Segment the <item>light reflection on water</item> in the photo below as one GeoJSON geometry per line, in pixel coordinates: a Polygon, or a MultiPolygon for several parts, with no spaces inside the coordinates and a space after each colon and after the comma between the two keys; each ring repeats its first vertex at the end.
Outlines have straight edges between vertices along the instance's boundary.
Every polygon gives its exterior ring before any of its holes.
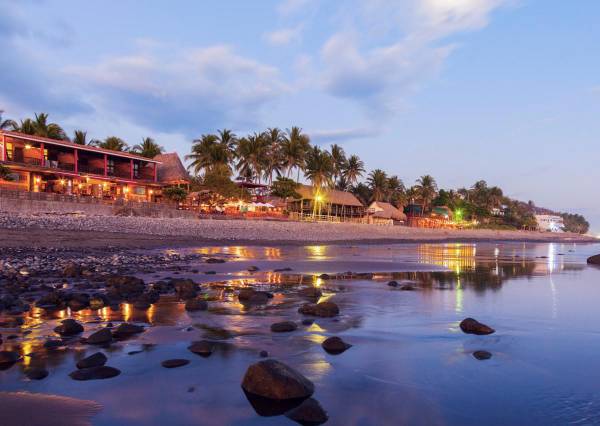
{"type": "MultiPolygon", "coordinates": [[[[285,418],[259,418],[238,388],[246,367],[257,360],[260,349],[297,368],[316,383],[316,397],[330,414],[332,424],[538,424],[595,423],[600,420],[596,381],[588,372],[599,370],[597,329],[600,270],[585,266],[584,259],[598,247],[555,244],[490,243],[486,244],[410,244],[398,246],[214,247],[195,249],[196,253],[235,260],[209,268],[223,268],[218,280],[204,284],[204,291],[212,297],[209,312],[186,313],[182,303],[168,296],[144,312],[124,303],[117,309],[45,312],[34,307],[19,330],[32,330],[27,337],[5,342],[3,348],[17,348],[23,354],[42,352],[42,358],[25,357],[23,363],[0,373],[1,389],[54,393],[96,400],[106,408],[95,418],[95,424],[283,424],[285,418]],[[67,350],[47,352],[40,348],[61,318],[72,317],[86,324],[87,331],[102,327],[108,322],[132,321],[153,326],[140,336],[104,349],[110,364],[124,371],[118,378],[94,383],[76,383],[67,378],[76,360],[97,350],[73,341],[67,350]],[[320,287],[324,294],[320,300],[332,300],[340,306],[340,318],[318,320],[291,333],[273,334],[268,330],[272,322],[291,320],[300,323],[298,288],[309,285],[320,287]],[[390,265],[371,279],[329,280],[302,274],[323,268],[319,262],[344,265],[337,272],[390,265]],[[246,286],[275,293],[267,306],[248,306],[239,302],[233,291],[246,286]],[[492,336],[469,336],[461,333],[457,323],[466,316],[474,316],[499,330],[492,336]],[[206,338],[214,339],[221,345],[211,358],[202,359],[185,350],[190,341],[206,338]],[[354,345],[346,353],[335,356],[324,353],[319,344],[330,335],[338,335],[354,345]],[[46,367],[52,374],[42,382],[27,382],[23,377],[23,368],[33,365],[46,367]],[[190,358],[191,364],[171,372],[160,368],[160,362],[168,358],[190,358]],[[389,279],[416,283],[418,291],[399,291],[385,285],[389,279]],[[492,360],[476,361],[471,354],[478,349],[492,352],[492,360]],[[258,264],[260,271],[247,277],[246,261],[258,264]],[[274,273],[280,266],[292,266],[293,272],[274,273]]],[[[200,269],[203,263],[188,266],[200,269]]]]}

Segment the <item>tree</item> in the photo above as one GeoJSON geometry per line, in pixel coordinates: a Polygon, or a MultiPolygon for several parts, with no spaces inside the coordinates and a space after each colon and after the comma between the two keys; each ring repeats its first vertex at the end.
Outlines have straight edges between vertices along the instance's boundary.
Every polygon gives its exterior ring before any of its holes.
{"type": "Polygon", "coordinates": [[[419,178],[415,187],[416,194],[423,204],[424,211],[428,211],[432,201],[435,198],[437,190],[437,184],[435,180],[432,176],[428,175],[424,175],[419,178]]]}
{"type": "Polygon", "coordinates": [[[367,183],[371,192],[372,197],[371,201],[383,201],[386,197],[388,193],[388,179],[387,175],[382,169],[377,169],[372,171],[369,175],[367,179],[367,183]]]}
{"type": "Polygon", "coordinates": [[[285,134],[278,128],[270,128],[265,132],[263,133],[263,137],[265,145],[265,154],[262,160],[262,167],[264,175],[270,185],[273,183],[273,173],[277,174],[277,176],[281,176],[281,172],[283,168],[282,147],[285,140],[285,134]]]}
{"type": "Polygon", "coordinates": [[[75,130],[73,135],[72,142],[73,142],[79,145],[86,145],[88,144],[87,137],[87,132],[80,130],[75,130]]]}
{"type": "Polygon", "coordinates": [[[292,179],[280,176],[278,176],[275,181],[272,185],[271,195],[285,199],[290,198],[294,198],[298,199],[302,197],[300,195],[297,191],[299,184],[292,179]]]}
{"type": "Polygon", "coordinates": [[[2,116],[4,112],[3,110],[0,110],[0,130],[14,129],[17,125],[17,124],[14,120],[8,119],[4,120],[3,121],[2,116]]]}
{"type": "Polygon", "coordinates": [[[364,205],[368,205],[372,198],[372,193],[370,188],[366,184],[362,183],[358,183],[358,184],[350,188],[350,192],[356,196],[364,205]]]}
{"type": "Polygon", "coordinates": [[[236,169],[244,176],[250,176],[252,180],[257,179],[260,184],[263,169],[264,159],[267,153],[264,135],[260,133],[253,133],[255,134],[239,139],[234,156],[237,158],[236,169]]]}
{"type": "Polygon", "coordinates": [[[388,190],[387,199],[388,201],[397,207],[401,207],[405,205],[407,201],[405,187],[401,179],[394,175],[389,177],[387,183],[388,190]]]}
{"type": "Polygon", "coordinates": [[[138,154],[147,158],[153,158],[160,154],[164,153],[164,148],[158,144],[150,137],[142,138],[142,143],[133,146],[132,152],[138,154]]]}
{"type": "Polygon", "coordinates": [[[8,181],[12,181],[13,179],[11,176],[11,170],[7,167],[0,164],[0,180],[8,181]]]}
{"type": "Polygon", "coordinates": [[[316,146],[315,146],[308,152],[305,169],[305,175],[311,182],[314,187],[319,188],[327,186],[332,188],[333,167],[333,161],[330,154],[316,146]]]}
{"type": "Polygon", "coordinates": [[[584,234],[588,232],[590,224],[582,215],[577,214],[561,213],[564,223],[564,230],[567,232],[573,232],[575,233],[584,234]]]}
{"type": "Polygon", "coordinates": [[[188,194],[186,190],[184,188],[176,187],[170,187],[163,189],[162,193],[166,198],[170,200],[178,203],[183,201],[187,198],[188,194]]]}
{"type": "Polygon", "coordinates": [[[100,148],[117,151],[127,151],[128,147],[127,143],[122,139],[118,137],[114,136],[109,136],[103,141],[98,141],[96,146],[100,148]]]}
{"type": "Polygon", "coordinates": [[[205,173],[214,169],[225,167],[231,171],[230,163],[234,156],[234,148],[238,138],[230,131],[225,129],[220,131],[218,135],[210,134],[204,134],[198,139],[194,139],[190,155],[185,156],[185,160],[192,160],[188,168],[193,170],[197,176],[201,171],[205,173]]]}
{"type": "Polygon", "coordinates": [[[349,185],[355,185],[364,172],[365,172],[364,163],[357,155],[351,155],[348,159],[346,163],[342,172],[343,176],[349,185]]]}
{"type": "Polygon", "coordinates": [[[337,182],[339,177],[341,177],[346,165],[347,161],[345,153],[342,147],[336,144],[332,144],[330,148],[330,153],[333,163],[333,178],[334,182],[337,182]]]}
{"type": "Polygon", "coordinates": [[[302,128],[295,126],[290,129],[287,129],[287,136],[282,144],[282,165],[287,171],[287,175],[289,178],[292,169],[297,168],[297,182],[299,182],[299,174],[301,170],[304,170],[306,163],[308,153],[310,149],[310,140],[308,136],[302,133],[302,128]]]}
{"type": "Polygon", "coordinates": [[[48,114],[44,113],[39,114],[35,114],[35,119],[28,118],[24,120],[21,120],[20,125],[14,122],[10,123],[14,130],[25,134],[32,135],[59,140],[68,140],[68,137],[62,127],[55,123],[48,123],[48,114]]]}
{"type": "MultiPolygon", "coordinates": [[[[221,166],[208,169],[205,173],[202,179],[202,187],[213,192],[218,195],[218,203],[224,202],[224,199],[236,197],[242,199],[247,199],[249,194],[246,190],[237,186],[231,179],[231,169],[222,165],[221,166]]],[[[217,203],[217,199],[213,199],[213,204],[217,203]]]]}

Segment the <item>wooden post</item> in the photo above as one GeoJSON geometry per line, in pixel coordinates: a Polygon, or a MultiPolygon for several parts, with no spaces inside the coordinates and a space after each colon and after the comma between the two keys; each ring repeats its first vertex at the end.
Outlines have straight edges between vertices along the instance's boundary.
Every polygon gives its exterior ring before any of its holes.
{"type": "Polygon", "coordinates": [[[6,135],[2,134],[2,152],[0,152],[1,157],[0,160],[3,161],[8,161],[7,154],[7,148],[6,143],[5,136],[6,135]]]}
{"type": "Polygon", "coordinates": [[[78,171],[78,150],[76,149],[74,149],[74,171],[77,175],[78,171]]]}
{"type": "Polygon", "coordinates": [[[133,180],[134,178],[134,166],[133,159],[130,159],[130,179],[133,180]]]}
{"type": "MultiPolygon", "coordinates": [[[[158,182],[157,167],[157,163],[154,163],[154,182],[158,182]]],[[[189,187],[188,190],[189,192],[189,187]]]]}
{"type": "Polygon", "coordinates": [[[105,177],[109,174],[107,174],[108,170],[108,160],[106,152],[104,155],[104,175],[105,177]]]}
{"type": "Polygon", "coordinates": [[[41,161],[41,166],[44,167],[45,165],[44,148],[44,143],[40,143],[41,161]]]}

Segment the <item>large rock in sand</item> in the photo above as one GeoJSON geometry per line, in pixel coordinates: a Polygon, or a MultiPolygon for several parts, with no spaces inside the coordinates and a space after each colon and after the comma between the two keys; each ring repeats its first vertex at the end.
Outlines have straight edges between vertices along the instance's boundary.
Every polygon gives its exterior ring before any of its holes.
{"type": "Polygon", "coordinates": [[[62,336],[71,336],[83,332],[85,328],[81,324],[76,321],[72,319],[66,319],[61,322],[61,325],[56,327],[54,331],[62,336]]]}
{"type": "Polygon", "coordinates": [[[328,415],[318,402],[314,398],[309,398],[304,401],[298,406],[287,412],[285,416],[299,424],[304,425],[320,425],[326,423],[328,419],[328,415]]]}
{"type": "Polygon", "coordinates": [[[495,331],[494,329],[484,324],[483,324],[472,318],[466,318],[460,323],[460,327],[463,332],[469,334],[482,335],[486,335],[494,333],[495,331]]]}
{"type": "Polygon", "coordinates": [[[103,366],[107,361],[107,357],[101,352],[97,352],[89,356],[78,361],[76,365],[78,369],[97,367],[103,366]]]}
{"type": "Polygon", "coordinates": [[[587,261],[588,264],[596,265],[600,265],[600,254],[596,255],[595,255],[588,258],[587,261]]]}
{"type": "Polygon", "coordinates": [[[329,338],[322,342],[322,346],[325,351],[331,354],[335,355],[340,354],[349,349],[352,345],[345,342],[340,338],[336,336],[329,338]]]}
{"type": "Polygon", "coordinates": [[[114,330],[113,335],[116,338],[121,339],[129,337],[135,334],[143,333],[145,327],[129,323],[122,323],[114,330]]]}
{"type": "Polygon", "coordinates": [[[314,392],[314,386],[312,382],[295,370],[281,362],[271,359],[267,359],[251,365],[247,370],[242,382],[242,387],[247,393],[272,400],[295,400],[309,398],[314,392]]]}
{"type": "Polygon", "coordinates": [[[112,334],[110,330],[105,328],[94,333],[87,338],[86,340],[87,344],[100,345],[111,343],[113,338],[112,334]]]}
{"type": "Polygon", "coordinates": [[[72,379],[80,381],[106,379],[118,376],[121,371],[113,367],[105,366],[98,366],[100,367],[95,367],[80,369],[72,372],[69,375],[72,379]]]}
{"type": "Polygon", "coordinates": [[[285,321],[283,322],[273,323],[270,328],[272,332],[290,332],[294,331],[298,328],[297,324],[291,321],[285,321]]]}

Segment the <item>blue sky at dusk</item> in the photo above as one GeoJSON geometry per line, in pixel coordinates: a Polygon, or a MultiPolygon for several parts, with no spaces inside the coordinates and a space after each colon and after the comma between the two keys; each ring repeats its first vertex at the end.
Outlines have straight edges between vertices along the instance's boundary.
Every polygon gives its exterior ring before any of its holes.
{"type": "Polygon", "coordinates": [[[232,128],[238,134],[274,127],[301,126],[318,145],[341,144],[347,152],[359,154],[369,169],[380,168],[401,177],[407,186],[422,174],[433,174],[441,188],[469,186],[480,179],[503,188],[509,196],[554,209],[582,213],[591,221],[593,231],[600,234],[600,202],[597,188],[600,181],[600,2],[593,0],[361,0],[337,1],[314,0],[206,1],[88,1],[0,0],[0,107],[8,118],[18,119],[43,111],[70,132],[81,127],[93,138],[118,135],[132,145],[151,135],[170,152],[188,153],[191,139],[221,128],[232,128]]]}

